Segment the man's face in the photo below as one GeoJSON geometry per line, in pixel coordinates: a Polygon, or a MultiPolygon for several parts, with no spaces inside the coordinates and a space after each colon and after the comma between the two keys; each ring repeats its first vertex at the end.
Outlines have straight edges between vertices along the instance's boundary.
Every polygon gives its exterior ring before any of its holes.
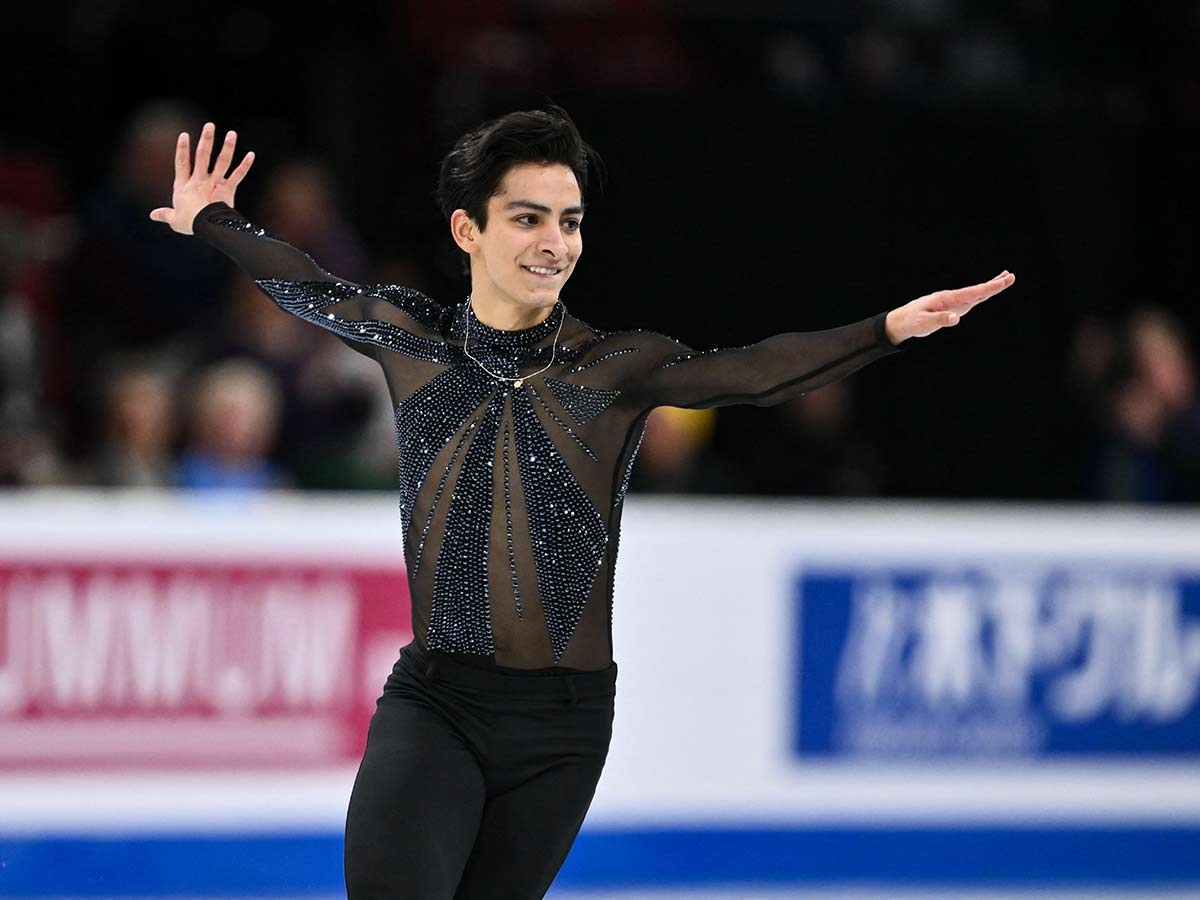
{"type": "Polygon", "coordinates": [[[473,295],[515,304],[530,310],[554,306],[582,251],[581,221],[583,216],[581,193],[575,176],[569,167],[561,164],[544,165],[528,163],[513,166],[503,178],[499,193],[489,199],[487,225],[483,231],[476,231],[476,251],[470,259],[473,295]]]}

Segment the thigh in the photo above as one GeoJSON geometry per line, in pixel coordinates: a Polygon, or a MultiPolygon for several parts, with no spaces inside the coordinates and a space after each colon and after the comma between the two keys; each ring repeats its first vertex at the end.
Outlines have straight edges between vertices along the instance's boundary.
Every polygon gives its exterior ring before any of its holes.
{"type": "Polygon", "coordinates": [[[591,801],[604,764],[603,757],[584,756],[563,759],[519,786],[486,801],[478,836],[454,900],[538,900],[546,893],[562,865],[579,831],[591,801]]]}
{"type": "Polygon", "coordinates": [[[345,874],[349,900],[451,900],[479,828],[485,794],[484,783],[478,762],[442,717],[413,699],[391,696],[379,704],[372,718],[367,743],[351,796],[346,821],[345,874]]]}

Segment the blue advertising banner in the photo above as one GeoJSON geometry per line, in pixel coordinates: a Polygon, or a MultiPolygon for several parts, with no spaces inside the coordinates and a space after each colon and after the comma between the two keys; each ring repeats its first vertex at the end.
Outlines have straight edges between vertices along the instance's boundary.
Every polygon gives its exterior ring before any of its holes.
{"type": "Polygon", "coordinates": [[[794,752],[802,756],[945,757],[1030,757],[1047,756],[1186,757],[1200,754],[1200,572],[1104,564],[1071,566],[1010,562],[931,568],[807,568],[795,579],[795,652],[792,732],[794,752]]]}

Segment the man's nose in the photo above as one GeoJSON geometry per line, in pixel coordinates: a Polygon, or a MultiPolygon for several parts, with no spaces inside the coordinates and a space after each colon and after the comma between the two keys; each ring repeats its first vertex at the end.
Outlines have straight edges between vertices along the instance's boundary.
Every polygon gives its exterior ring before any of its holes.
{"type": "Polygon", "coordinates": [[[557,227],[554,227],[543,234],[539,242],[539,248],[542,252],[555,259],[561,259],[566,253],[567,248],[565,240],[557,227]]]}

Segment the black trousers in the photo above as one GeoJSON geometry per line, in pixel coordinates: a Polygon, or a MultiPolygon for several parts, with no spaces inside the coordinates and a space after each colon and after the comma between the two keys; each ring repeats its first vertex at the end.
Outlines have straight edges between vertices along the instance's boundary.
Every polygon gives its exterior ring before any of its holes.
{"type": "Polygon", "coordinates": [[[613,721],[616,663],[599,672],[520,672],[475,668],[437,651],[424,651],[414,642],[404,647],[377,703],[349,805],[345,839],[345,873],[349,900],[533,900],[544,896],[571,848],[590,804],[608,752],[613,721]]]}

